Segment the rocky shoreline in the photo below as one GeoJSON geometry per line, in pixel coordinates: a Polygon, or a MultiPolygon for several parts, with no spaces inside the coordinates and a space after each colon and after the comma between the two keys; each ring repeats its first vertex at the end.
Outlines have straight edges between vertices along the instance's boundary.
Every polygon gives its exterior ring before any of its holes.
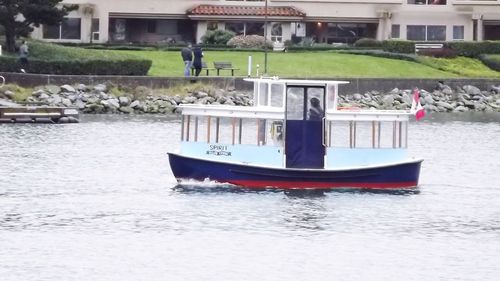
{"type": "MultiPolygon", "coordinates": [[[[252,94],[247,92],[238,92],[233,89],[226,90],[222,89],[207,91],[200,90],[186,93],[185,95],[153,94],[146,88],[138,90],[143,94],[137,95],[137,88],[133,93],[125,91],[117,91],[104,84],[89,86],[81,84],[75,86],[67,85],[58,86],[50,85],[40,87],[33,91],[31,95],[26,98],[25,102],[29,104],[68,107],[76,107],[81,113],[94,114],[120,113],[125,114],[166,114],[175,113],[178,104],[221,104],[228,105],[249,106],[253,104],[252,94]]],[[[438,83],[433,91],[420,90],[420,101],[427,112],[500,112],[500,86],[485,90],[469,85],[454,89],[442,83],[438,83]]],[[[411,89],[400,89],[396,88],[387,93],[372,91],[363,94],[357,93],[340,96],[339,106],[380,109],[406,109],[410,107],[412,98],[411,89]]],[[[0,88],[0,98],[7,102],[11,102],[15,94],[11,91],[0,88]]]]}

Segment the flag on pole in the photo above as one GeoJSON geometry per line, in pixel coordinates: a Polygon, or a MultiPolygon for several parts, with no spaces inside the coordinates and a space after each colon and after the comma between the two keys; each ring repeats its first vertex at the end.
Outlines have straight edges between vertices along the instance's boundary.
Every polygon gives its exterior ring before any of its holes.
{"type": "Polygon", "coordinates": [[[411,112],[415,114],[416,121],[417,120],[419,120],[425,116],[425,110],[421,104],[420,101],[420,93],[418,89],[419,88],[414,88],[413,92],[413,96],[411,108],[411,112]]]}

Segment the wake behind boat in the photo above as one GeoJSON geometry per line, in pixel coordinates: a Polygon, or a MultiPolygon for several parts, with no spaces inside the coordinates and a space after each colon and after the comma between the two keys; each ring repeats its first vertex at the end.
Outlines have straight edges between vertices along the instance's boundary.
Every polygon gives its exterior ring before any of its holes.
{"type": "Polygon", "coordinates": [[[271,78],[250,78],[245,80],[254,83],[254,106],[249,107],[218,105],[179,105],[182,111],[181,142],[180,152],[168,152],[171,169],[177,180],[209,180],[252,188],[307,189],[361,188],[373,189],[405,189],[417,187],[422,159],[414,159],[407,155],[409,117],[415,115],[416,110],[363,110],[356,108],[338,108],[338,87],[346,81],[298,80],[271,78]]]}

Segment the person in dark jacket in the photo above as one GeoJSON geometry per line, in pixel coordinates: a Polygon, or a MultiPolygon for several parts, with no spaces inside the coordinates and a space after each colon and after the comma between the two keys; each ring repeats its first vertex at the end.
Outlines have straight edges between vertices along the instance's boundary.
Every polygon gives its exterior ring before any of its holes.
{"type": "Polygon", "coordinates": [[[321,120],[323,117],[324,113],[322,108],[320,104],[320,100],[318,98],[314,97],[313,96],[310,100],[311,108],[310,106],[309,113],[309,120],[321,120]]]}
{"type": "Polygon", "coordinates": [[[193,66],[195,70],[195,76],[199,76],[200,73],[202,68],[202,62],[203,52],[200,46],[196,46],[193,51],[194,60],[193,61],[193,66]]]}
{"type": "Polygon", "coordinates": [[[191,69],[193,57],[192,53],[192,49],[190,48],[193,46],[189,43],[187,46],[181,49],[181,54],[183,61],[185,65],[184,74],[185,77],[189,77],[191,69]]]}

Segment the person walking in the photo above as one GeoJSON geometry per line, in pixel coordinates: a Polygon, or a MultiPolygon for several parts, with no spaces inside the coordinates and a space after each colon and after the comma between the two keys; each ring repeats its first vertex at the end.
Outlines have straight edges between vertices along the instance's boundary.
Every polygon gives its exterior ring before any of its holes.
{"type": "Polygon", "coordinates": [[[193,61],[193,66],[195,70],[195,74],[196,78],[200,74],[202,67],[202,62],[203,52],[200,46],[196,46],[193,51],[194,60],[193,61]]]}
{"type": "Polygon", "coordinates": [[[29,51],[27,43],[24,39],[22,42],[22,44],[19,48],[19,59],[21,67],[20,71],[24,73],[26,73],[26,68],[27,70],[29,65],[28,58],[29,51]]]}
{"type": "Polygon", "coordinates": [[[183,61],[185,65],[184,74],[185,77],[189,77],[191,69],[193,57],[192,53],[192,49],[190,48],[193,46],[189,43],[187,46],[181,49],[181,54],[183,61]]]}

